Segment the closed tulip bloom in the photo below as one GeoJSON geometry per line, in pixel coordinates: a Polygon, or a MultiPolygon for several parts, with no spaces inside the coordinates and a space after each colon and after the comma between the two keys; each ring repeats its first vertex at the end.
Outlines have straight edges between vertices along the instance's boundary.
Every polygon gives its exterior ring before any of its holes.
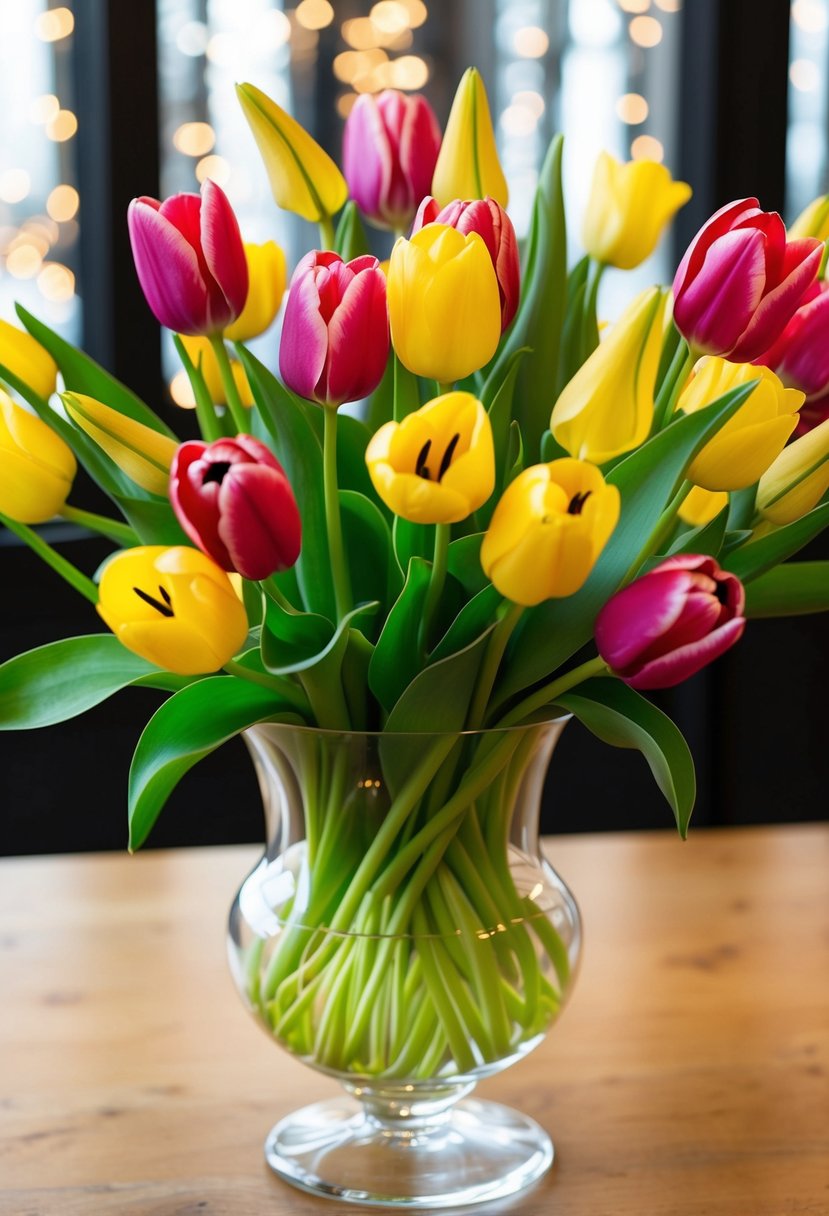
{"type": "Polygon", "coordinates": [[[788,232],[790,238],[800,238],[813,237],[825,242],[829,239],[829,195],[822,195],[812,201],[789,227],[788,232]]]}
{"type": "Polygon", "coordinates": [[[685,253],[674,280],[674,322],[696,353],[727,356],[734,362],[745,362],[757,358],[776,341],[818,274],[824,245],[813,237],[787,241],[785,225],[778,214],[761,211],[755,198],[733,202],[716,213],[702,228],[685,253]]]}
{"type": "Polygon", "coordinates": [[[273,196],[278,206],[312,222],[318,222],[334,214],[343,206],[348,196],[348,186],[337,165],[300,124],[263,92],[250,83],[236,85],[238,99],[256,141],[268,175],[273,196]]]}
{"type": "Polygon", "coordinates": [[[813,401],[829,391],[829,284],[823,282],[810,288],[801,304],[775,344],[756,361],[773,369],[784,383],[805,393],[807,401],[813,401]]]}
{"type": "Polygon", "coordinates": [[[601,152],[596,163],[590,196],[583,223],[582,238],[585,251],[598,262],[622,269],[633,269],[652,254],[666,225],[691,196],[692,189],[686,182],[674,181],[669,170],[657,161],[639,160],[622,163],[606,152],[601,152]]]}
{"type": "Polygon", "coordinates": [[[430,524],[458,522],[465,519],[486,502],[493,492],[495,481],[495,462],[492,432],[489,417],[482,404],[471,393],[456,391],[438,397],[398,422],[388,422],[373,436],[366,451],[366,461],[373,484],[379,496],[394,513],[412,522],[430,524]]]}
{"type": "Polygon", "coordinates": [[[692,413],[712,403],[731,389],[755,381],[759,382],[746,401],[705,446],[688,467],[687,478],[695,484],[711,491],[739,490],[754,484],[779,454],[797,425],[797,412],[804,399],[802,392],[785,387],[776,375],[767,368],[733,363],[717,358],[708,358],[701,361],[679,399],[678,408],[686,413],[692,413]]]}
{"type": "Polygon", "coordinates": [[[33,524],[45,522],[61,510],[71,489],[77,468],[75,457],[67,444],[44,422],[14,402],[8,394],[0,389],[0,512],[20,523],[33,524]]]}
{"type": "Polygon", "coordinates": [[[481,199],[490,196],[506,207],[508,200],[508,188],[499,160],[486,92],[480,73],[474,68],[469,68],[462,77],[455,95],[434,173],[431,192],[442,207],[457,199],[481,199]]]}
{"type": "Polygon", "coordinates": [[[45,400],[55,391],[57,375],[57,365],[49,353],[28,333],[4,320],[0,320],[0,364],[20,379],[45,400]]]}
{"type": "Polygon", "coordinates": [[[167,497],[170,467],[177,448],[175,440],[86,395],[75,393],[64,393],[61,398],[71,420],[95,442],[132,481],[149,492],[167,497]]]}
{"type": "MultiPolygon", "coordinates": [[[[179,336],[194,367],[200,368],[211,400],[215,405],[227,405],[226,394],[215,352],[208,338],[179,336]]],[[[247,377],[241,363],[236,359],[230,358],[230,365],[241,403],[247,407],[252,406],[254,399],[247,377]]],[[[195,397],[190,392],[186,402],[195,406],[195,397]]],[[[184,404],[183,399],[177,396],[177,403],[184,404]]]]}
{"type": "Polygon", "coordinates": [[[745,627],[743,586],[737,577],[721,569],[712,557],[701,555],[679,555],[667,559],[610,598],[596,620],[595,637],[599,653],[614,673],[632,688],[648,690],[672,687],[688,678],[729,649],[741,636],[745,627]]]}
{"type": "Polygon", "coordinates": [[[242,648],[248,633],[247,614],[227,575],[207,555],[186,546],[141,546],[120,551],[105,565],[100,583],[97,611],[125,648],[161,668],[177,674],[194,675],[217,671],[242,648]]]}
{"type": "Polygon", "coordinates": [[[386,90],[375,96],[368,93],[361,94],[350,111],[344,127],[343,168],[351,195],[364,215],[379,228],[406,229],[411,223],[421,199],[429,193],[441,141],[440,127],[428,101],[420,94],[408,95],[395,90],[386,90]]]}
{"type": "Polygon", "coordinates": [[[244,250],[247,264],[249,285],[247,298],[243,309],[235,321],[224,329],[224,337],[230,341],[246,342],[264,333],[273,323],[278,313],[287,284],[287,269],[284,251],[272,240],[261,244],[245,243],[244,250]]]}
{"type": "Polygon", "coordinates": [[[485,242],[477,232],[465,234],[443,224],[429,224],[407,241],[400,237],[392,252],[388,276],[388,301],[392,343],[401,362],[415,374],[446,384],[459,380],[484,366],[496,352],[501,333],[501,304],[497,278],[485,242]]]}
{"type": "Polygon", "coordinates": [[[285,383],[301,396],[330,407],[367,397],[377,387],[385,372],[389,350],[389,331],[386,298],[386,279],[375,256],[365,255],[346,263],[337,253],[312,251],[299,262],[292,279],[283,324],[280,349],[280,370],[285,383]]]}
{"type": "Polygon", "coordinates": [[[642,292],[629,306],[562,391],[552,411],[550,428],[555,438],[572,456],[600,464],[637,447],[647,438],[653,421],[655,384],[661,352],[664,299],[657,287],[642,292]]]}
{"type": "Polygon", "coordinates": [[[785,448],[761,478],[758,487],[756,506],[763,518],[778,526],[796,521],[818,504],[829,488],[829,418],[785,448]]]}
{"type": "Polygon", "coordinates": [[[483,570],[501,595],[520,605],[532,606],[550,598],[566,597],[578,591],[586,581],[616,525],[620,511],[620,496],[617,487],[606,484],[600,470],[591,463],[566,458],[528,468],[512,481],[498,502],[480,551],[483,570]]]}
{"type": "Polygon", "coordinates": [[[201,195],[178,194],[162,202],[145,197],[132,200],[128,210],[128,226],[137,273],[145,298],[160,324],[178,333],[209,335],[223,330],[241,314],[248,294],[248,272],[244,249],[236,218],[223,190],[209,179],[202,184],[201,195]]]}
{"type": "Polygon", "coordinates": [[[226,571],[233,571],[248,579],[259,580],[292,566],[300,554],[301,526],[298,508],[290,485],[280,464],[265,445],[248,435],[238,435],[232,439],[221,439],[208,444],[200,441],[188,441],[180,446],[173,462],[170,480],[170,498],[180,524],[191,540],[226,571]]]}
{"type": "Polygon", "coordinates": [[[710,491],[698,486],[694,486],[678,509],[679,518],[685,523],[695,527],[700,527],[710,522],[717,517],[729,501],[727,492],[710,491]]]}

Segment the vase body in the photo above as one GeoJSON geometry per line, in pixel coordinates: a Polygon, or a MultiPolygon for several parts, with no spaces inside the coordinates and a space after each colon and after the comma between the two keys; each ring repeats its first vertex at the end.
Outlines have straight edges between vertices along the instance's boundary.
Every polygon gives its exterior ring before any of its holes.
{"type": "Polygon", "coordinates": [[[546,770],[564,719],[510,730],[457,734],[348,734],[266,723],[245,732],[262,790],[267,826],[266,855],[244,882],[231,910],[229,943],[232,972],[245,1004],[269,1036],[305,1063],[340,1080],[349,1096],[295,1113],[275,1127],[265,1153],[275,1171],[305,1189],[368,1205],[452,1207],[507,1195],[534,1181],[553,1160],[549,1138],[529,1118],[468,1096],[477,1081],[515,1062],[538,1045],[561,1010],[573,981],[582,936],[574,898],[539,852],[538,815],[546,770]]]}

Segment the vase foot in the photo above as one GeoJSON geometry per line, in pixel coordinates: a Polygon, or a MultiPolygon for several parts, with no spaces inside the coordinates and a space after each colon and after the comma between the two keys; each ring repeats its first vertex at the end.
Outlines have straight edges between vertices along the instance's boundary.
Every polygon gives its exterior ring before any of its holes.
{"type": "Polygon", "coordinates": [[[553,1163],[553,1146],[547,1134],[531,1119],[501,1104],[473,1099],[460,1100],[442,1119],[428,1125],[406,1128],[377,1119],[352,1098],[342,1097],[308,1106],[286,1117],[271,1130],[264,1147],[268,1164],[281,1178],[311,1193],[366,1206],[446,1209],[481,1203],[514,1194],[538,1180],[553,1163]]]}

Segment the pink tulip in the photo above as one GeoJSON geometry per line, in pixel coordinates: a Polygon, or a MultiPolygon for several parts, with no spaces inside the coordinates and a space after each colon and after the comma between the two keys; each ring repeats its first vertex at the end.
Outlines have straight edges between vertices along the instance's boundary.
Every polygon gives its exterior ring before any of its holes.
{"type": "Polygon", "coordinates": [[[715,214],[701,229],[684,255],[673,282],[675,323],[696,354],[725,356],[734,363],[754,360],[776,341],[818,273],[824,244],[812,237],[786,242],[786,230],[780,215],[761,211],[755,198],[732,202],[715,214]]]}
{"type": "Polygon", "coordinates": [[[385,371],[389,350],[389,331],[385,277],[375,256],[365,255],[346,263],[336,253],[312,251],[299,262],[292,278],[284,320],[280,348],[280,370],[285,383],[297,394],[325,405],[336,405],[366,397],[377,387],[385,371]]]}
{"type": "Polygon", "coordinates": [[[829,420],[829,391],[827,394],[803,405],[798,412],[798,424],[793,434],[793,438],[801,437],[825,421],[829,420]]]}
{"type": "Polygon", "coordinates": [[[802,302],[774,345],[758,358],[755,362],[772,368],[788,387],[799,389],[806,394],[807,402],[820,398],[829,390],[829,283],[814,283],[806,293],[802,302]]]}
{"type": "Polygon", "coordinates": [[[477,232],[485,242],[497,276],[501,305],[501,325],[503,333],[513,319],[519,303],[520,281],[520,265],[517,240],[512,222],[503,207],[492,198],[469,201],[455,200],[441,210],[434,198],[428,196],[421,202],[412,229],[413,233],[430,223],[440,223],[454,228],[462,233],[477,232]]]}
{"type": "Polygon", "coordinates": [[[701,555],[679,555],[666,560],[617,593],[607,602],[596,621],[595,636],[599,653],[614,673],[634,689],[657,689],[671,687],[690,677],[735,644],[744,630],[744,591],[739,578],[721,569],[712,557],[701,555]]]}
{"type": "Polygon", "coordinates": [[[360,209],[374,224],[385,228],[402,229],[409,226],[420,201],[429,191],[441,143],[440,127],[429,103],[421,95],[407,95],[394,90],[387,90],[376,96],[365,93],[358,98],[346,121],[343,152],[343,168],[350,192],[360,209]]]}
{"type": "Polygon", "coordinates": [[[240,434],[232,439],[221,439],[208,444],[191,440],[179,446],[171,466],[169,495],[178,520],[192,541],[226,571],[235,571],[247,579],[260,580],[293,565],[300,554],[301,522],[294,494],[282,468],[269,449],[250,435],[240,434]]]}
{"type": "Polygon", "coordinates": [[[209,179],[203,183],[201,195],[179,193],[162,202],[146,197],[134,199],[128,208],[128,224],[136,270],[147,302],[159,322],[170,330],[190,336],[215,334],[231,324],[242,311],[248,294],[248,269],[237,220],[223,191],[209,179]]]}

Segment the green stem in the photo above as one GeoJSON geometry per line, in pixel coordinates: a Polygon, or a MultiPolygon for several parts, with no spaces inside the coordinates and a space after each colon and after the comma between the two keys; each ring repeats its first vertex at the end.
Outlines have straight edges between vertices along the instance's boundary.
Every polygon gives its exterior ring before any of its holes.
{"type": "Polygon", "coordinates": [[[279,676],[262,672],[249,668],[234,660],[229,660],[224,666],[224,670],[229,674],[255,684],[265,687],[289,702],[298,713],[307,719],[311,716],[311,708],[307,698],[303,694],[302,690],[291,682],[279,676]]]}
{"type": "Polygon", "coordinates": [[[596,263],[593,275],[584,298],[584,307],[582,317],[582,344],[585,355],[590,354],[595,347],[595,340],[598,334],[597,306],[599,289],[606,266],[602,263],[596,263]],[[590,342],[586,341],[589,327],[590,342]]]}
{"type": "Polygon", "coordinates": [[[196,404],[196,413],[202,438],[208,443],[223,437],[223,431],[201,370],[201,357],[197,368],[193,363],[179,335],[174,335],[173,341],[181,362],[190,382],[196,404]]]}
{"type": "Polygon", "coordinates": [[[487,706],[507,644],[524,611],[524,606],[510,602],[507,610],[490,636],[476,685],[467,720],[467,729],[477,729],[484,726],[487,706]]]}
{"type": "Polygon", "coordinates": [[[448,558],[448,549],[451,533],[451,525],[439,522],[435,527],[435,536],[432,568],[423,608],[418,637],[419,648],[422,654],[427,654],[433,627],[435,614],[440,601],[446,577],[448,558]]]}
{"type": "Polygon", "coordinates": [[[335,229],[332,217],[325,213],[318,222],[319,232],[322,250],[334,250],[336,245],[336,238],[335,229]]]}
{"type": "Polygon", "coordinates": [[[267,596],[291,615],[297,614],[297,610],[290,602],[278,585],[275,575],[271,575],[266,579],[261,581],[260,586],[267,596]]]}
{"type": "Polygon", "coordinates": [[[228,408],[234,423],[237,433],[247,433],[250,426],[247,412],[242,403],[233,373],[229,358],[221,332],[210,335],[209,340],[217,361],[228,408]]]}
{"type": "Polygon", "coordinates": [[[350,577],[344,550],[337,476],[337,410],[332,407],[324,407],[323,473],[324,481],[324,499],[330,558],[334,588],[337,616],[340,621],[349,611],[352,603],[350,577]]]}
{"type": "Polygon", "coordinates": [[[624,586],[634,579],[646,561],[657,552],[674,527],[679,509],[693,488],[693,483],[687,480],[682,482],[679,488],[660,517],[646,541],[642,549],[627,571],[623,581],[624,586]]]}
{"type": "Polygon", "coordinates": [[[653,433],[662,430],[672,418],[679,398],[695,360],[694,355],[683,338],[679,344],[656,399],[654,411],[653,433]]]}
{"type": "Polygon", "coordinates": [[[139,539],[133,529],[128,525],[98,514],[70,506],[66,503],[59,513],[64,519],[87,529],[108,537],[124,547],[139,545],[139,539]]]}
{"type": "Polygon", "coordinates": [[[516,705],[498,724],[499,729],[517,724],[534,712],[554,702],[558,696],[590,678],[611,673],[602,656],[596,656],[555,680],[551,681],[516,705]]]}
{"type": "Polygon", "coordinates": [[[46,542],[31,528],[0,513],[0,522],[27,544],[33,551],[92,604],[97,604],[99,597],[96,584],[46,542]]]}

